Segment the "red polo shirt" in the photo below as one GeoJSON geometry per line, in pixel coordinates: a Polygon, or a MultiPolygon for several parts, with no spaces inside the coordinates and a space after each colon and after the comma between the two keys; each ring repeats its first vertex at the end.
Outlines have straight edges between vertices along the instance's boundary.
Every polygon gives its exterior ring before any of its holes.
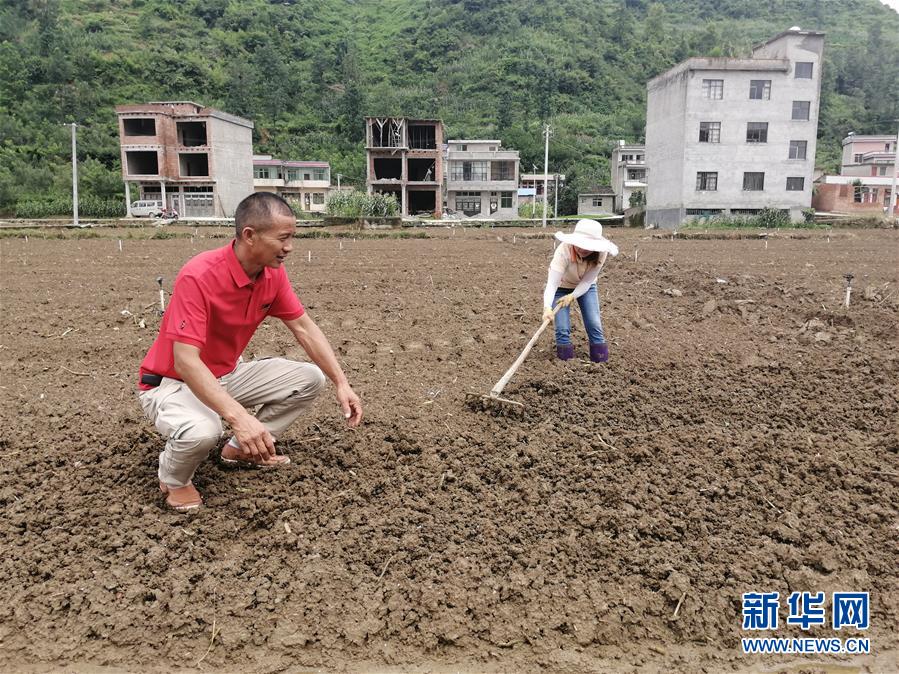
{"type": "MultiPolygon", "coordinates": [[[[200,348],[200,357],[216,378],[231,372],[261,322],[268,316],[291,321],[303,315],[304,308],[292,288],[283,265],[276,269],[265,267],[255,281],[251,281],[243,269],[234,252],[234,240],[224,247],[199,254],[186,263],[176,278],[170,303],[164,314],[159,333],[140,366],[140,374],[149,373],[180,379],[174,368],[173,345],[176,341],[200,348]]],[[[139,388],[146,390],[152,387],[139,383],[139,388]]]]}

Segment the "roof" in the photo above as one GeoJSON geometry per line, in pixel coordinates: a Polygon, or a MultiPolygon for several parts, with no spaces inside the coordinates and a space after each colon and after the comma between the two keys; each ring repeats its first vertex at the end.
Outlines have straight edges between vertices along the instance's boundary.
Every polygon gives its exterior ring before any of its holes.
{"type": "Polygon", "coordinates": [[[253,161],[253,166],[281,166],[289,168],[329,168],[329,163],[320,161],[295,161],[274,159],[269,156],[254,156],[253,161]]]}
{"type": "Polygon", "coordinates": [[[842,144],[846,145],[852,142],[886,142],[895,141],[898,137],[895,135],[871,135],[849,134],[842,140],[842,144]]]}
{"type": "Polygon", "coordinates": [[[825,175],[818,178],[816,182],[827,184],[833,184],[848,185],[857,183],[866,186],[892,186],[892,176],[856,176],[834,175],[825,175]]]}
{"type": "Polygon", "coordinates": [[[592,196],[596,195],[609,196],[614,196],[614,192],[611,186],[594,186],[589,190],[579,193],[579,196],[592,196]]]}
{"type": "Polygon", "coordinates": [[[651,79],[647,83],[648,88],[658,83],[688,71],[755,71],[768,72],[772,71],[789,72],[790,66],[788,59],[731,58],[727,57],[694,57],[688,59],[659,75],[651,79]]]}
{"type": "Polygon", "coordinates": [[[457,140],[448,140],[447,143],[460,144],[485,144],[490,143],[501,144],[501,140],[483,140],[479,139],[473,140],[457,140]]]}
{"type": "Polygon", "coordinates": [[[125,104],[115,106],[116,115],[152,114],[166,115],[172,117],[212,117],[250,128],[254,127],[253,121],[225,112],[190,101],[162,101],[137,104],[125,104]]]}
{"type": "Polygon", "coordinates": [[[772,43],[788,35],[804,36],[811,37],[824,37],[826,32],[811,30],[802,30],[797,27],[793,27],[780,33],[764,42],[753,46],[753,50],[755,50],[772,43]]]}

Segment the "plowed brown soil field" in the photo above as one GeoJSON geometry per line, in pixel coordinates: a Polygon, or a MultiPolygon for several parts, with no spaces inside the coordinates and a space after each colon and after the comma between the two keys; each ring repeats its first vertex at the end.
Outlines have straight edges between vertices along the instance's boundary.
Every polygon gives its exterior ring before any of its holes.
{"type": "MultiPolygon", "coordinates": [[[[709,671],[755,669],[827,659],[797,656],[769,659],[741,654],[741,594],[752,591],[870,591],[871,627],[865,634],[814,627],[809,636],[870,637],[873,655],[848,661],[856,671],[891,671],[899,640],[899,437],[897,433],[899,237],[895,231],[795,232],[761,240],[673,240],[644,231],[608,230],[623,251],[601,275],[600,294],[611,359],[607,365],[590,364],[582,325],[574,318],[577,359],[556,361],[547,331],[505,392],[526,405],[526,419],[498,417],[466,408],[465,393],[489,391],[537,328],[551,239],[534,230],[428,230],[426,239],[299,239],[286,267],[299,295],[332,342],[366,408],[366,421],[356,430],[346,429],[330,392],[282,440],[293,465],[278,471],[223,470],[211,459],[196,474],[207,507],[192,517],[166,511],[154,475],[161,439],[141,414],[134,393],[137,367],[158,328],[158,275],[166,289],[187,257],[228,241],[202,229],[194,239],[111,238],[55,240],[6,238],[2,244],[0,359],[0,669],[7,671],[709,671]],[[854,274],[851,308],[842,308],[846,271],[854,274]]],[[[282,325],[263,324],[245,355],[304,357],[282,325]]],[[[803,636],[795,627],[782,627],[773,636],[803,636]]]]}

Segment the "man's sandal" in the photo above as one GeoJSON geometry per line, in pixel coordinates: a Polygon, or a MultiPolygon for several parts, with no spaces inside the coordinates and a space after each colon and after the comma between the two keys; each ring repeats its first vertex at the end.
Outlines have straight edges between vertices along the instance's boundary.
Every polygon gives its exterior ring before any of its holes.
{"type": "Polygon", "coordinates": [[[186,512],[199,509],[202,504],[202,498],[200,494],[192,484],[187,485],[179,488],[171,488],[161,482],[159,485],[162,493],[166,494],[166,505],[173,510],[180,512],[186,512]]]}
{"type": "Polygon", "coordinates": [[[220,460],[223,465],[230,467],[263,467],[268,468],[285,466],[290,464],[290,458],[285,455],[281,455],[277,454],[270,457],[266,460],[262,460],[255,456],[244,452],[227,442],[221,452],[220,460]]]}

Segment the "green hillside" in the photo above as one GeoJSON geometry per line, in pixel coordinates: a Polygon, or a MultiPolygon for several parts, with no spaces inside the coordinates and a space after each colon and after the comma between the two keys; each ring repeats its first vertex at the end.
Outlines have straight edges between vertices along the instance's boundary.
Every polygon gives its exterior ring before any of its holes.
{"type": "Polygon", "coordinates": [[[581,186],[608,179],[607,158],[616,139],[643,140],[646,81],[688,56],[746,54],[751,46],[793,25],[827,31],[818,165],[835,169],[842,137],[849,131],[867,133],[896,132],[892,119],[899,118],[899,15],[874,0],[561,0],[279,0],[1,0],[0,5],[0,211],[10,211],[18,200],[63,197],[70,193],[68,121],[78,121],[82,194],[108,198],[122,194],[114,104],[163,100],[192,100],[255,120],[255,150],[285,158],[326,160],[352,184],[364,181],[363,115],[399,114],[443,118],[450,137],[495,137],[521,152],[523,167],[542,166],[541,119],[552,121],[551,169],[567,173],[573,179],[562,205],[572,206],[572,194],[581,186]]]}

